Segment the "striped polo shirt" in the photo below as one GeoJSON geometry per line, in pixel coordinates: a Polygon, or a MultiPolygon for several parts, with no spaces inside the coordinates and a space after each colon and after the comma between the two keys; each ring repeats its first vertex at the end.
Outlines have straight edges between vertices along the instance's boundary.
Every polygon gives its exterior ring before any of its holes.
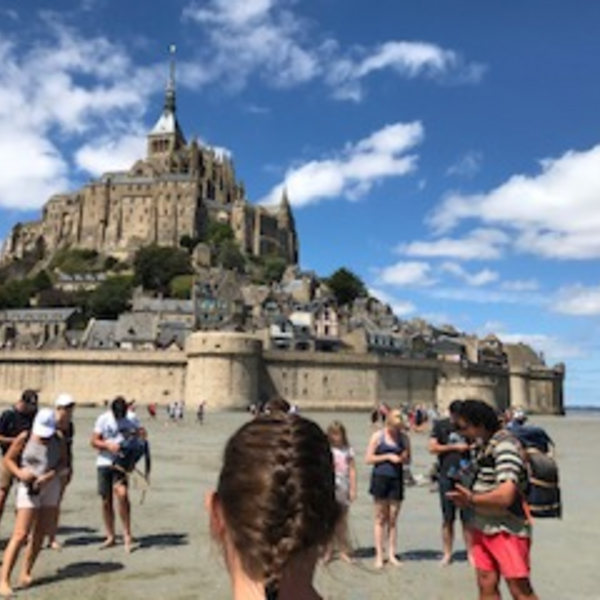
{"type": "Polygon", "coordinates": [[[494,489],[506,481],[512,481],[517,485],[521,493],[517,495],[515,503],[507,510],[502,510],[492,514],[476,512],[473,526],[486,534],[493,534],[503,531],[517,535],[524,536],[530,536],[530,526],[523,509],[523,501],[522,492],[526,489],[527,477],[519,442],[511,435],[505,431],[500,431],[495,433],[478,455],[476,460],[477,466],[477,474],[473,489],[474,494],[488,492],[494,489]]]}

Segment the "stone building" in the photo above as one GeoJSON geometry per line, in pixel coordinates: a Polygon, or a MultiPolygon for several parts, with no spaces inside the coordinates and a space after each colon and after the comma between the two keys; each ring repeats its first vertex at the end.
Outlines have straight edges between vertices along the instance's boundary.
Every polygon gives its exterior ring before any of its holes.
{"type": "Polygon", "coordinates": [[[51,342],[56,346],[62,342],[65,347],[71,346],[67,334],[78,312],[77,308],[72,307],[68,308],[48,308],[14,309],[0,310],[0,348],[20,348],[24,349],[39,348],[51,342]]]}
{"type": "Polygon", "coordinates": [[[269,207],[250,204],[245,194],[244,185],[237,179],[231,158],[195,140],[187,141],[177,119],[174,65],[173,59],[162,113],[147,137],[147,154],[128,170],[106,173],[74,192],[55,195],[44,205],[41,220],[16,225],[6,241],[0,260],[1,265],[29,256],[48,258],[61,248],[78,248],[94,250],[121,259],[129,260],[138,248],[145,245],[178,246],[182,238],[201,239],[210,221],[229,223],[243,253],[254,256],[281,256],[289,265],[298,264],[298,243],[293,216],[287,193],[283,193],[279,206],[269,207]]]}

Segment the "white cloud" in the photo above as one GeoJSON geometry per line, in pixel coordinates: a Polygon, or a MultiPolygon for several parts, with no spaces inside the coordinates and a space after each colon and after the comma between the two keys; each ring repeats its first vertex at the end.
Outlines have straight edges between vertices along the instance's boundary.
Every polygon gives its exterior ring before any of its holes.
{"type": "Polygon", "coordinates": [[[378,182],[385,178],[402,176],[411,173],[415,168],[417,156],[404,154],[423,139],[423,128],[419,122],[405,124],[399,123],[387,126],[354,144],[349,144],[335,156],[313,161],[290,169],[286,174],[283,182],[275,187],[260,203],[271,204],[279,202],[283,189],[287,189],[292,204],[296,207],[314,204],[326,199],[343,198],[354,201],[364,195],[378,182]]]}
{"type": "Polygon", "coordinates": [[[69,167],[56,147],[45,137],[29,131],[16,129],[13,125],[0,119],[0,128],[2,132],[0,139],[0,163],[3,167],[0,171],[0,206],[12,207],[21,210],[28,210],[37,208],[52,195],[58,192],[67,191],[69,187],[67,172],[69,167]]]}
{"type": "Polygon", "coordinates": [[[508,291],[517,292],[533,292],[539,290],[539,282],[534,279],[530,279],[526,280],[509,280],[501,282],[501,289],[508,291]]]}
{"type": "Polygon", "coordinates": [[[556,336],[539,333],[521,333],[508,331],[506,323],[492,321],[484,324],[478,333],[481,338],[490,333],[497,335],[503,343],[514,344],[526,344],[543,354],[546,364],[551,365],[557,362],[563,362],[573,359],[585,357],[588,353],[583,346],[570,340],[565,340],[561,339],[556,336]]]}
{"type": "Polygon", "coordinates": [[[600,286],[594,287],[587,287],[579,285],[562,288],[558,293],[556,301],[553,306],[553,310],[559,313],[577,316],[593,316],[600,315],[600,286]]]}
{"type": "Polygon", "coordinates": [[[461,264],[446,262],[439,267],[443,272],[450,273],[468,285],[474,287],[479,287],[498,280],[499,274],[489,269],[483,269],[475,273],[469,273],[461,264]]]}
{"type": "Polygon", "coordinates": [[[430,223],[439,234],[450,230],[466,219],[480,220],[487,225],[500,226],[515,232],[515,248],[520,252],[533,254],[548,258],[587,259],[600,257],[600,146],[581,152],[571,151],[556,159],[548,159],[541,162],[541,173],[535,176],[515,175],[504,184],[486,194],[465,196],[455,193],[444,201],[431,218],[430,223]]]}
{"type": "Polygon", "coordinates": [[[390,68],[407,77],[415,77],[421,75],[432,77],[440,77],[458,71],[464,79],[478,81],[483,74],[483,67],[476,65],[464,65],[461,58],[456,52],[444,49],[434,44],[423,42],[394,41],[381,44],[366,58],[357,65],[355,75],[361,77],[383,69],[390,68]]]}
{"type": "Polygon", "coordinates": [[[515,333],[511,334],[504,334],[500,337],[504,343],[521,343],[529,345],[537,351],[542,353],[546,363],[551,366],[554,362],[564,362],[570,359],[580,358],[585,356],[585,352],[583,348],[578,346],[570,341],[564,341],[554,336],[549,336],[545,334],[528,334],[515,333]]]}
{"type": "Polygon", "coordinates": [[[250,77],[257,75],[270,85],[288,87],[319,79],[331,88],[333,98],[359,101],[363,96],[362,81],[371,74],[385,69],[405,78],[423,77],[462,83],[474,83],[480,80],[485,70],[484,66],[465,62],[457,52],[421,41],[387,41],[369,49],[356,46],[343,50],[336,39],[316,39],[316,24],[300,17],[289,9],[295,4],[289,0],[210,0],[206,2],[191,2],[184,11],[184,19],[197,24],[209,41],[205,51],[213,78],[235,89],[244,87],[250,77]]]}
{"type": "Polygon", "coordinates": [[[396,248],[396,252],[410,257],[428,257],[451,258],[459,260],[472,260],[497,259],[502,256],[503,248],[509,241],[509,236],[505,233],[498,229],[481,228],[473,230],[470,234],[462,238],[442,238],[431,241],[419,241],[401,245],[396,248]]]}
{"type": "Polygon", "coordinates": [[[495,289],[484,289],[469,287],[462,287],[458,288],[437,286],[428,291],[430,295],[437,299],[480,304],[511,304],[537,306],[545,306],[549,303],[549,299],[534,293],[512,292],[495,289]]]}
{"type": "Polygon", "coordinates": [[[480,152],[471,151],[462,156],[452,165],[447,169],[446,173],[447,175],[470,178],[477,174],[481,170],[482,156],[480,152]]]}
{"type": "Polygon", "coordinates": [[[54,193],[73,189],[74,183],[69,177],[71,162],[95,175],[104,163],[112,168],[130,166],[131,154],[125,150],[132,145],[132,132],[142,130],[141,122],[148,95],[164,85],[164,78],[155,77],[158,70],[165,71],[165,65],[141,69],[133,64],[126,49],[101,36],[84,36],[72,28],[64,26],[55,15],[43,13],[44,34],[37,36],[34,44],[28,45],[7,35],[0,42],[0,61],[3,65],[0,75],[0,158],[3,167],[0,173],[0,206],[22,210],[39,208],[54,193]],[[128,161],[124,164],[118,162],[123,156],[128,161]]]}
{"type": "Polygon", "coordinates": [[[484,323],[479,332],[482,338],[491,333],[497,335],[501,332],[505,330],[506,326],[502,321],[496,321],[492,320],[484,323]]]}
{"type": "Polygon", "coordinates": [[[305,24],[284,8],[285,4],[267,0],[210,0],[202,3],[192,2],[184,11],[184,18],[201,26],[208,39],[208,45],[205,49],[207,68],[211,78],[232,89],[239,89],[245,86],[249,78],[255,74],[275,86],[288,87],[314,79],[320,71],[318,52],[304,49],[301,44],[305,34],[305,24]]]}
{"type": "Polygon", "coordinates": [[[129,135],[125,135],[117,139],[105,137],[96,139],[78,149],[75,155],[75,161],[79,168],[95,176],[99,176],[109,171],[129,168],[145,153],[143,132],[136,132],[129,135]]]}
{"type": "Polygon", "coordinates": [[[428,263],[412,261],[410,262],[399,262],[392,266],[381,269],[378,274],[378,279],[382,284],[394,286],[417,287],[428,287],[433,285],[436,281],[431,275],[431,267],[428,263]]]}

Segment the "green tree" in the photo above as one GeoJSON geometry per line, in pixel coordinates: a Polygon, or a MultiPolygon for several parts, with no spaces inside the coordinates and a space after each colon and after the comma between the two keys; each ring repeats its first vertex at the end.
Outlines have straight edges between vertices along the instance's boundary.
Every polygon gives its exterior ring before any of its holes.
{"type": "Polygon", "coordinates": [[[264,275],[267,282],[279,282],[283,275],[287,266],[286,262],[283,258],[275,256],[270,256],[265,258],[264,265],[264,275]]]}
{"type": "Polygon", "coordinates": [[[185,233],[180,239],[179,243],[180,247],[184,248],[191,254],[200,241],[199,239],[191,236],[185,233]]]}
{"type": "Polygon", "coordinates": [[[244,256],[235,242],[231,240],[225,240],[220,247],[216,259],[217,263],[225,269],[240,272],[240,273],[244,271],[246,262],[244,256]]]}
{"type": "Polygon", "coordinates": [[[13,280],[7,281],[4,285],[0,286],[0,308],[26,308],[30,306],[30,299],[34,291],[34,285],[30,279],[26,279],[22,280],[13,280]]]}
{"type": "Polygon", "coordinates": [[[193,275],[180,275],[173,278],[170,283],[170,297],[183,300],[190,299],[193,285],[193,275]]]}
{"type": "Polygon", "coordinates": [[[205,238],[207,243],[214,248],[220,248],[225,242],[234,240],[234,234],[233,230],[229,224],[213,221],[208,224],[205,238]]]}
{"type": "Polygon", "coordinates": [[[367,296],[367,290],[362,280],[351,271],[345,268],[340,268],[333,273],[330,277],[325,280],[334,295],[339,306],[347,305],[352,302],[357,298],[367,296]]]}
{"type": "Polygon", "coordinates": [[[135,284],[142,285],[145,290],[149,290],[168,295],[170,281],[177,276],[192,273],[191,261],[188,253],[183,249],[152,245],[138,249],[134,261],[135,284]]]}
{"type": "Polygon", "coordinates": [[[53,288],[53,284],[52,280],[50,276],[46,270],[42,270],[36,274],[32,281],[34,292],[40,292],[48,290],[53,288]]]}
{"type": "Polygon", "coordinates": [[[58,269],[64,273],[71,274],[89,273],[100,270],[102,266],[99,262],[99,255],[97,251],[89,249],[72,248],[74,249],[65,248],[58,251],[53,258],[50,265],[50,269],[58,269]]]}
{"type": "Polygon", "coordinates": [[[100,284],[91,294],[88,301],[89,316],[101,319],[116,319],[118,315],[124,312],[130,307],[133,288],[133,277],[129,276],[115,276],[107,279],[100,284]]]}
{"type": "Polygon", "coordinates": [[[60,289],[54,288],[50,288],[45,290],[41,290],[37,295],[37,303],[39,307],[67,307],[76,305],[73,293],[66,292],[60,289]]]}

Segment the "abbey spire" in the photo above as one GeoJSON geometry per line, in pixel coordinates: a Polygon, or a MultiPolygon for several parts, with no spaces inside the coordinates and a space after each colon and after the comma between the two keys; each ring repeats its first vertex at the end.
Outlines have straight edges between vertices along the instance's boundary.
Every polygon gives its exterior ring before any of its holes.
{"type": "Polygon", "coordinates": [[[186,141],[178,122],[176,112],[176,91],[175,68],[175,46],[171,44],[170,51],[170,63],[169,76],[165,93],[165,99],[161,115],[148,135],[147,153],[148,158],[155,157],[164,157],[180,149],[186,145],[186,141]]]}

